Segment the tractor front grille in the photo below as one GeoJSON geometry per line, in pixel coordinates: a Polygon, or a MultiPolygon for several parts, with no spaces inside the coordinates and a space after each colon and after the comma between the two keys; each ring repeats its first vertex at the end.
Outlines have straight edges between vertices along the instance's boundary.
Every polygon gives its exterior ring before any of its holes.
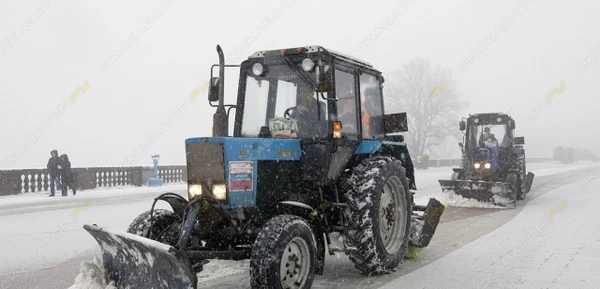
{"type": "Polygon", "coordinates": [[[186,153],[188,177],[188,182],[196,184],[210,180],[213,181],[225,181],[224,154],[223,143],[186,143],[186,153]]]}

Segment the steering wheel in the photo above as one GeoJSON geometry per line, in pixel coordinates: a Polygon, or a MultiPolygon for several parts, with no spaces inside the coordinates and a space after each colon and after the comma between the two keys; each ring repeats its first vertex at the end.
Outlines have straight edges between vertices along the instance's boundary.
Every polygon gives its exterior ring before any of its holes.
{"type": "Polygon", "coordinates": [[[292,117],[291,114],[292,110],[294,113],[295,114],[297,114],[297,111],[295,106],[293,107],[291,107],[285,110],[283,115],[285,116],[283,117],[290,119],[290,118],[294,118],[296,117],[292,117]]]}

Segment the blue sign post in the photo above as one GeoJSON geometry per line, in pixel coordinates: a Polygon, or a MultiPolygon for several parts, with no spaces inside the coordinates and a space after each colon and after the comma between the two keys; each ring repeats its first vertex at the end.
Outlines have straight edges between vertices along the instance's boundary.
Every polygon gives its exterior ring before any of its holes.
{"type": "Polygon", "coordinates": [[[153,168],[153,178],[149,178],[148,181],[148,186],[151,187],[158,187],[163,185],[163,180],[158,177],[158,165],[159,155],[152,155],[153,163],[154,167],[153,168]]]}

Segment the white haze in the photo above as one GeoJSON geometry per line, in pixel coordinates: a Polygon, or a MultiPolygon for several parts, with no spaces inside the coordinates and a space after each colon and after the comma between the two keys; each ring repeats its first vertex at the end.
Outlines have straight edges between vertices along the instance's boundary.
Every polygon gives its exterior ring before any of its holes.
{"type": "MultiPolygon", "coordinates": [[[[161,164],[181,164],[185,163],[184,142],[185,138],[210,135],[214,109],[208,106],[205,92],[201,92],[195,102],[189,102],[180,117],[166,126],[151,146],[138,152],[149,134],[153,133],[188,96],[209,78],[210,65],[217,63],[216,44],[222,45],[229,63],[239,63],[254,51],[310,45],[320,45],[351,54],[355,53],[385,73],[416,57],[420,57],[453,70],[456,83],[471,105],[463,114],[481,112],[508,112],[517,119],[517,134],[526,137],[527,154],[531,157],[551,156],[553,147],[560,145],[594,149],[600,146],[600,138],[595,130],[600,121],[596,107],[600,81],[600,36],[596,32],[600,24],[600,5],[593,1],[533,1],[511,0],[477,1],[410,0],[400,1],[382,1],[352,2],[304,0],[248,1],[62,1],[3,1],[0,5],[0,164],[3,168],[45,167],[51,149],[69,154],[74,166],[151,165],[150,154],[161,154],[161,164]],[[163,11],[106,71],[102,66],[108,57],[158,9],[163,11]],[[59,118],[45,122],[76,88],[87,82],[89,86],[72,104],[68,102],[59,118]],[[480,53],[467,69],[461,69],[460,65],[478,46],[480,53]],[[551,104],[545,101],[548,94],[562,85],[563,91],[555,95],[551,104]],[[588,62],[582,71],[582,63],[586,57],[588,62]]],[[[449,142],[448,157],[457,157],[456,142],[449,142]]]]}

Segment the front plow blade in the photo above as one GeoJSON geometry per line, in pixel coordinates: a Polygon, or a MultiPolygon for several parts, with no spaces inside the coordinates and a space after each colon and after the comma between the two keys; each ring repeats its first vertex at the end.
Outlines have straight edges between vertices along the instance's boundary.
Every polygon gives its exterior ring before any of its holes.
{"type": "Polygon", "coordinates": [[[174,288],[197,289],[197,277],[187,259],[177,250],[171,246],[132,234],[104,229],[95,225],[84,225],[84,229],[88,231],[96,240],[101,248],[104,269],[106,273],[107,283],[113,282],[119,288],[127,289],[144,288],[174,288]]]}
{"type": "Polygon", "coordinates": [[[430,198],[426,207],[420,206],[415,206],[412,208],[416,211],[424,211],[423,215],[413,215],[411,225],[411,236],[409,245],[418,248],[423,248],[428,246],[432,238],[439,223],[439,221],[445,209],[444,205],[434,198],[430,198]]]}
{"type": "Polygon", "coordinates": [[[529,171],[526,177],[526,193],[530,192],[535,174],[529,171]]]}
{"type": "Polygon", "coordinates": [[[509,189],[508,184],[501,182],[470,181],[468,180],[439,180],[443,192],[448,193],[453,192],[457,195],[461,196],[464,198],[473,199],[480,202],[489,203],[497,206],[514,208],[516,205],[516,192],[514,193],[509,189]]]}

